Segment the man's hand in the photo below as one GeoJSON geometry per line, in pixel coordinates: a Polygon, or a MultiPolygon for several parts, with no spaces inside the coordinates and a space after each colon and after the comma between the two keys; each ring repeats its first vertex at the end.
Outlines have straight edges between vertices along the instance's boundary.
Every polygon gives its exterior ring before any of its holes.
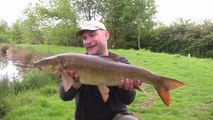
{"type": "MultiPolygon", "coordinates": [[[[76,88],[74,89],[79,89],[81,85],[80,81],[79,80],[80,76],[79,78],[79,75],[76,75],[74,71],[70,69],[67,69],[66,72],[67,76],[72,77],[74,81],[72,87],[76,88]]],[[[58,73],[57,75],[60,79],[60,81],[63,77],[63,74],[62,73],[58,73]]]]}
{"type": "Polygon", "coordinates": [[[75,74],[75,72],[73,70],[69,69],[65,70],[67,71],[67,75],[73,78],[74,81],[73,86],[75,89],[79,89],[81,86],[81,84],[79,80],[80,79],[79,75],[75,74]]]}
{"type": "MultiPolygon", "coordinates": [[[[122,88],[126,90],[134,90],[134,83],[132,79],[126,78],[128,79],[122,80],[121,80],[118,86],[120,88],[122,88]]],[[[139,86],[143,85],[142,84],[142,81],[141,80],[137,80],[137,83],[135,83],[139,86]]]]}

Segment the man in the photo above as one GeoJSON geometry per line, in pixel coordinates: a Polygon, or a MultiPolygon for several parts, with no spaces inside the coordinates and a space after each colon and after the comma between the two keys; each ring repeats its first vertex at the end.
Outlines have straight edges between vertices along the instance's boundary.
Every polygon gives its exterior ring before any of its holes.
{"type": "MultiPolygon", "coordinates": [[[[60,96],[62,100],[66,101],[71,100],[75,97],[76,103],[75,120],[138,120],[138,119],[130,115],[127,111],[126,105],[131,104],[135,97],[135,93],[134,84],[131,78],[127,78],[126,80],[121,80],[118,86],[110,86],[108,87],[110,91],[108,100],[105,103],[102,99],[102,97],[97,87],[98,86],[84,85],[79,82],[82,76],[78,76],[74,71],[69,69],[67,70],[67,74],[74,79],[74,83],[72,87],[66,92],[64,90],[61,82],[60,89],[60,96]]],[[[128,64],[130,63],[124,58],[112,53],[108,51],[107,44],[110,34],[102,23],[95,21],[86,21],[81,25],[81,29],[75,34],[82,37],[84,46],[86,49],[88,55],[108,56],[112,56],[117,58],[120,62],[128,64]]],[[[141,85],[141,81],[139,79],[137,84],[141,85]]]]}

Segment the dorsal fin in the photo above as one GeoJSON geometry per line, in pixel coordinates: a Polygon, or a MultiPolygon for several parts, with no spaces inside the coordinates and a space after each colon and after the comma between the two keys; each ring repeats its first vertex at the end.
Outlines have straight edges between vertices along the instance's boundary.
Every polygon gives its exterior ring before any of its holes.
{"type": "Polygon", "coordinates": [[[99,56],[102,58],[106,60],[112,61],[115,62],[120,62],[118,57],[114,56],[99,56]]]}

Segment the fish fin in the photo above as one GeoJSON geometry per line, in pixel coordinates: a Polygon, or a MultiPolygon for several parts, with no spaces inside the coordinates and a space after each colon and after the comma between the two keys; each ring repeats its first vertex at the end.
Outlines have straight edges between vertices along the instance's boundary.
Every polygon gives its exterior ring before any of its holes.
{"type": "Polygon", "coordinates": [[[169,107],[170,105],[170,94],[168,89],[167,89],[163,86],[159,87],[155,87],[158,93],[165,105],[169,107]]]}
{"type": "Polygon", "coordinates": [[[101,95],[104,102],[106,102],[108,100],[109,96],[109,88],[105,86],[101,85],[99,85],[97,86],[101,95]]]}
{"type": "Polygon", "coordinates": [[[160,76],[163,80],[163,85],[169,90],[177,89],[178,88],[183,86],[185,84],[177,80],[170,78],[160,76]]]}
{"type": "Polygon", "coordinates": [[[144,88],[143,86],[140,86],[136,84],[134,85],[135,89],[136,89],[144,93],[144,94],[148,94],[147,93],[144,88]]]}
{"type": "Polygon", "coordinates": [[[180,82],[180,81],[164,77],[162,77],[160,76],[162,80],[162,81],[163,82],[158,85],[154,86],[158,93],[165,105],[169,107],[170,105],[170,95],[169,90],[172,90],[180,87],[184,85],[184,83],[180,82]]]}
{"type": "Polygon", "coordinates": [[[63,70],[62,73],[62,78],[61,78],[64,90],[66,92],[71,88],[74,82],[73,78],[68,76],[66,70],[63,70]]]}

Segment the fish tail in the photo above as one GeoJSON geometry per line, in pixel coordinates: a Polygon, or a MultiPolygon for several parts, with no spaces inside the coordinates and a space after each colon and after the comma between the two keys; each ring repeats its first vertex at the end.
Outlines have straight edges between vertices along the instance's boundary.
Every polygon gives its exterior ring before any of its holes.
{"type": "Polygon", "coordinates": [[[180,87],[184,85],[184,83],[180,82],[180,81],[169,78],[164,77],[160,76],[160,78],[162,82],[159,84],[157,84],[154,86],[158,93],[165,105],[169,107],[170,105],[170,95],[169,90],[172,90],[180,87]]]}

